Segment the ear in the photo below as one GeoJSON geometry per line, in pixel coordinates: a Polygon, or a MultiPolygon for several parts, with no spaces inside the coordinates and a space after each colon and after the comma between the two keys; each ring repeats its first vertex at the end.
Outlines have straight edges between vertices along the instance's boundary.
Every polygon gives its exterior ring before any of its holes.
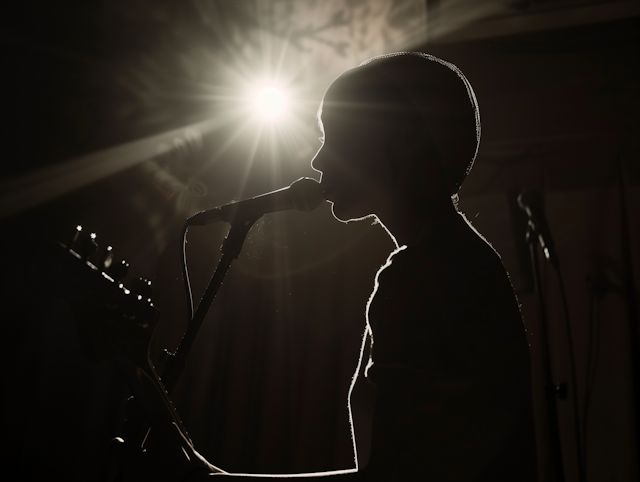
{"type": "Polygon", "coordinates": [[[440,159],[440,155],[422,125],[409,125],[397,136],[396,165],[396,174],[394,180],[398,186],[402,185],[404,189],[415,189],[426,194],[427,197],[436,197],[449,196],[446,178],[440,159]]]}
{"type": "Polygon", "coordinates": [[[386,144],[386,151],[387,157],[391,170],[391,175],[394,181],[396,180],[401,171],[411,170],[415,159],[420,149],[421,141],[419,133],[419,129],[409,123],[403,123],[394,129],[389,130],[388,137],[386,144]]]}
{"type": "Polygon", "coordinates": [[[419,126],[411,124],[406,124],[399,137],[399,154],[412,157],[419,151],[422,146],[423,140],[421,135],[424,130],[419,126]]]}

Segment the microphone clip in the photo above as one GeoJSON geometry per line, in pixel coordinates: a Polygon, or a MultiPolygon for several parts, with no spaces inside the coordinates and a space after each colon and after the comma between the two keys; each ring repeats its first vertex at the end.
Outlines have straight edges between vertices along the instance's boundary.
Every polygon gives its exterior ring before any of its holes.
{"type": "Polygon", "coordinates": [[[232,256],[235,259],[239,258],[244,242],[249,231],[253,225],[262,215],[248,219],[244,218],[236,219],[231,223],[231,227],[225,239],[224,240],[220,249],[223,254],[232,256]]]}
{"type": "Polygon", "coordinates": [[[559,260],[554,250],[550,250],[545,241],[544,234],[537,228],[535,223],[533,219],[529,218],[527,226],[526,237],[525,239],[528,244],[535,244],[536,242],[540,245],[544,255],[546,259],[550,261],[553,266],[556,270],[559,270],[559,260]]]}

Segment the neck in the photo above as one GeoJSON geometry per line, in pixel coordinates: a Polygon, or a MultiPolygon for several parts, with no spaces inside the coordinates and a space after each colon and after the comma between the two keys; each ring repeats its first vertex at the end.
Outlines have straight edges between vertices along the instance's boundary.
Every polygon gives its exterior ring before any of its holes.
{"type": "Polygon", "coordinates": [[[398,247],[406,245],[409,246],[413,245],[421,231],[427,226],[444,220],[451,219],[458,214],[450,199],[443,199],[423,204],[415,203],[403,203],[393,206],[378,215],[380,221],[393,239],[398,247]]]}

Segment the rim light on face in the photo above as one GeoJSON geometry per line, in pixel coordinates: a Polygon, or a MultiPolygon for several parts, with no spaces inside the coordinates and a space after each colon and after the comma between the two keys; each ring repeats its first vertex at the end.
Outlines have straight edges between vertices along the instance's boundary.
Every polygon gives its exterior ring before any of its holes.
{"type": "Polygon", "coordinates": [[[269,118],[274,118],[280,115],[284,110],[286,104],[286,100],[282,92],[275,88],[271,87],[266,87],[259,92],[256,99],[256,107],[257,111],[261,116],[269,118]]]}

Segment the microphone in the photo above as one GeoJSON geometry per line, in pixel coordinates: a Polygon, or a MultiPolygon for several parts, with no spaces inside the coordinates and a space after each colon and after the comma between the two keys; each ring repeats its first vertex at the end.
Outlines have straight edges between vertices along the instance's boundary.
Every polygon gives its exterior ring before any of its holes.
{"type": "Polygon", "coordinates": [[[187,226],[204,225],[221,221],[232,223],[236,221],[247,221],[254,220],[267,213],[292,209],[304,211],[314,211],[324,199],[321,186],[315,179],[303,177],[293,182],[290,186],[245,200],[221,206],[195,214],[187,220],[187,226]]]}
{"type": "Polygon", "coordinates": [[[544,254],[547,259],[551,262],[555,269],[559,269],[559,260],[555,251],[555,247],[544,213],[542,198],[538,190],[525,190],[518,196],[517,200],[519,205],[527,214],[529,218],[529,223],[537,237],[544,254]]]}

